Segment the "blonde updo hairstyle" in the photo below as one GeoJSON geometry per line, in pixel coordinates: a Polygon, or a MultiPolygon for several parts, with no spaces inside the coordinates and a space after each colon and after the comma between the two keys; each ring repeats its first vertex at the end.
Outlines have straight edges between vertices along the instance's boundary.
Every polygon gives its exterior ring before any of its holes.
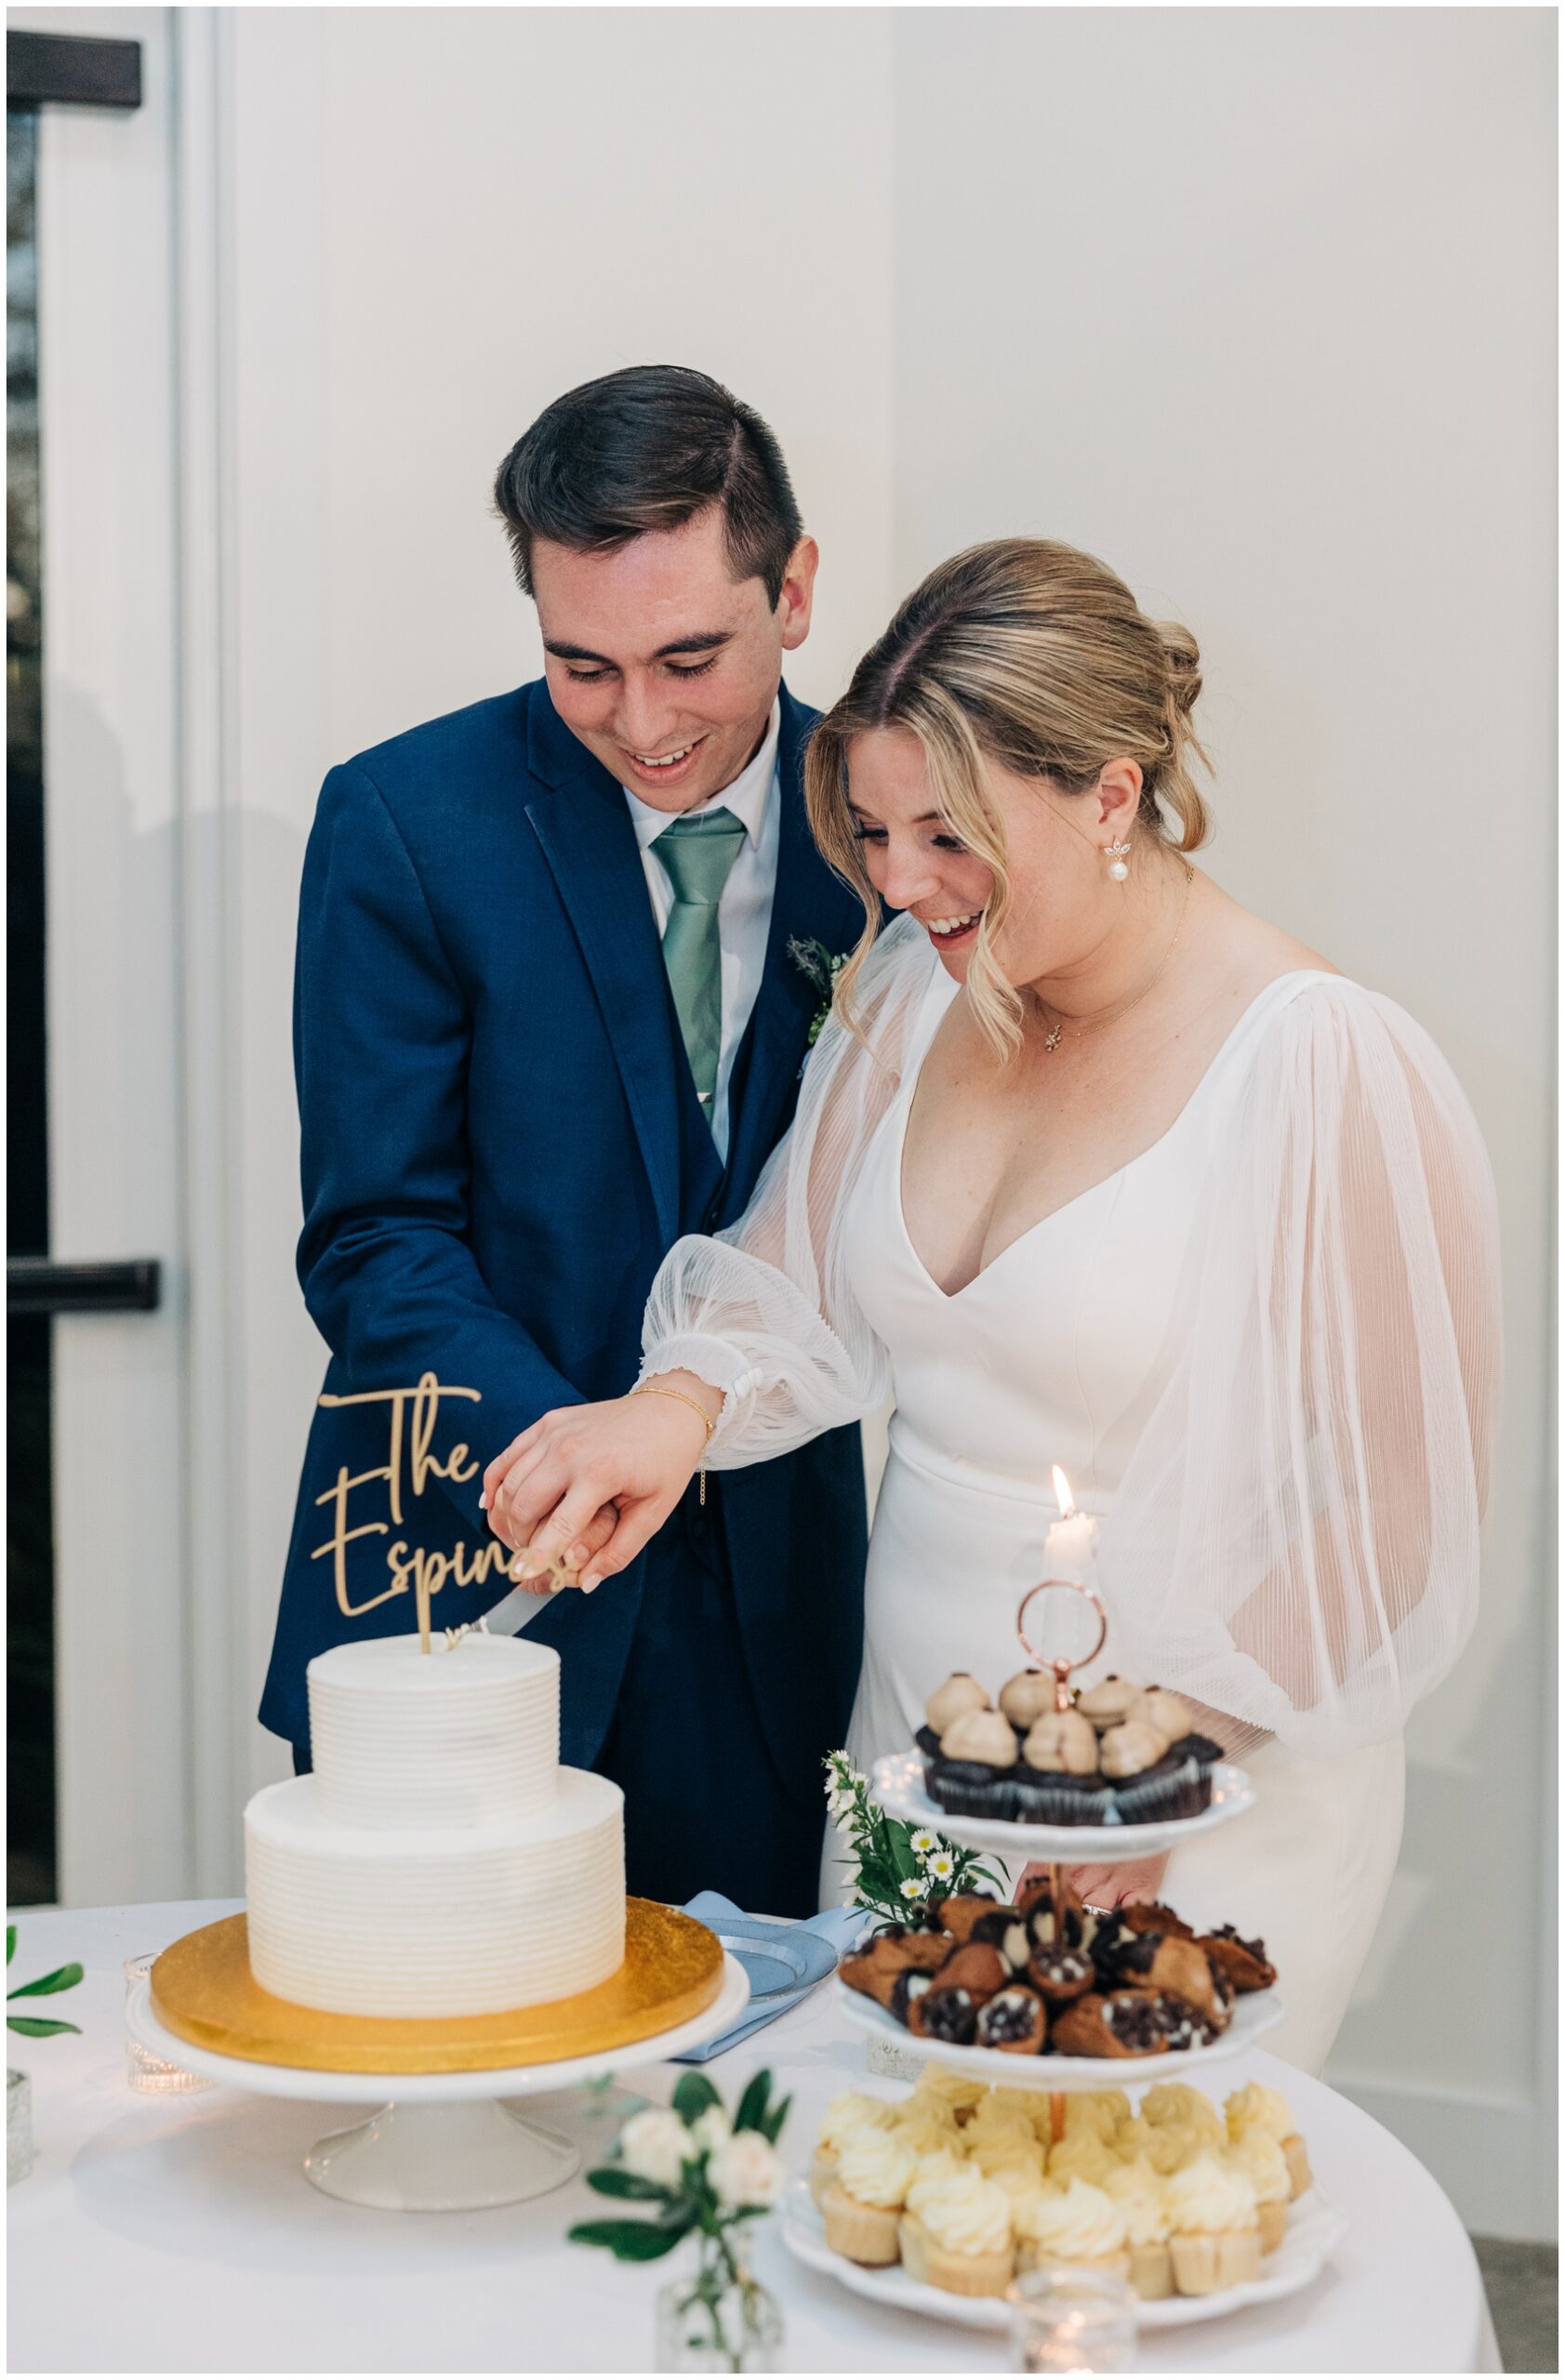
{"type": "Polygon", "coordinates": [[[937,810],[951,832],[991,870],[995,881],[969,965],[966,990],[976,1023],[1002,1060],[1020,1047],[1022,1002],[995,962],[992,946],[1013,898],[1002,826],[985,785],[985,760],[1069,794],[1086,793],[1110,758],[1134,759],[1143,772],[1139,829],[1180,853],[1199,849],[1208,835],[1209,813],[1188,770],[1191,756],[1210,766],[1189,721],[1202,682],[1197,641],[1181,625],[1147,620],[1121,579],[1095,557],[1052,540],[1008,538],[975,547],[936,567],[909,597],[856,668],[847,692],[816,727],[806,751],[805,786],[810,825],[823,854],[865,903],[867,930],[838,980],[838,1009],[851,1030],[853,984],[874,941],[880,908],[849,809],[849,749],[855,736],[893,725],[911,732],[923,750],[937,810]]]}

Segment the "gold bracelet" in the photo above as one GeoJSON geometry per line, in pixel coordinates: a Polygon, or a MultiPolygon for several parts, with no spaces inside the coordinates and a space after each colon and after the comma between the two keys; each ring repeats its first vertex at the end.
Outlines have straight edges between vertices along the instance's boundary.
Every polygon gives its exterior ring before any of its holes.
{"type": "Polygon", "coordinates": [[[680,1402],[697,1413],[705,1424],[706,1435],[698,1466],[699,1490],[698,1502],[704,1509],[706,1502],[706,1450],[716,1426],[697,1401],[683,1392],[648,1382],[639,1384],[630,1394],[656,1394],[680,1402]]]}

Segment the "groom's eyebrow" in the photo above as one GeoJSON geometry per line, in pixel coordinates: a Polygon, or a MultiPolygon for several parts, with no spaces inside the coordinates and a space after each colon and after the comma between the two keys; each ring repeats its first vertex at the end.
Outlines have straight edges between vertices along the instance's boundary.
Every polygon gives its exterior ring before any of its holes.
{"type": "MultiPolygon", "coordinates": [[[[725,646],[732,639],[732,632],[712,630],[693,633],[659,646],[651,657],[657,659],[671,657],[677,654],[711,652],[725,646]]],[[[575,643],[545,637],[544,649],[555,657],[611,668],[618,666],[607,656],[575,643]]]]}

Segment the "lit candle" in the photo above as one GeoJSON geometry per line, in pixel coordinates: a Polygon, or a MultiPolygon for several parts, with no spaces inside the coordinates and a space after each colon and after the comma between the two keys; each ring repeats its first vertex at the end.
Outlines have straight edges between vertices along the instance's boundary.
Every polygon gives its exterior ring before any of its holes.
{"type": "Polygon", "coordinates": [[[1045,1550],[1045,1567],[1047,1576],[1090,1585],[1099,1524],[1091,1515],[1076,1511],[1068,1481],[1057,1464],[1051,1473],[1060,1516],[1048,1529],[1045,1550]]]}

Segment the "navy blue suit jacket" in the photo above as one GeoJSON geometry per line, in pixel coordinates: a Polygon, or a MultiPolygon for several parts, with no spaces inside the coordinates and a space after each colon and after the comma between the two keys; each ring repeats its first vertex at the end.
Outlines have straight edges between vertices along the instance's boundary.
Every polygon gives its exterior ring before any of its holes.
{"type": "MultiPolygon", "coordinates": [[[[548,1408],[622,1395],[636,1378],[644,1298],[672,1241],[736,1220],[792,1114],[818,995],[787,952],[792,935],[845,952],[862,930],[860,906],[821,860],[807,831],[799,766],[812,714],[781,692],[779,866],[763,979],[734,1072],[726,1172],[695,1099],[624,792],[563,724],[540,681],[415,729],[333,770],[325,783],[305,861],[298,952],[295,1028],[305,1212],[298,1276],[332,1356],[309,1440],[261,1720],[298,1746],[307,1742],[306,1664],[338,1641],[414,1628],[413,1566],[424,1563],[437,1627],[476,1618],[509,1587],[477,1500],[484,1463],[548,1408]],[[440,1399],[391,1401],[432,1375],[440,1399]]],[[[590,1766],[608,1730],[651,1563],[701,1559],[726,1573],[768,1752],[791,1794],[818,1811],[821,1753],[842,1740],[860,1661],[866,1524],[858,1432],[848,1429],[771,1462],[711,1477],[705,1515],[691,1494],[638,1563],[590,1597],[559,1594],[532,1627],[563,1652],[563,1757],[590,1766]]]]}

